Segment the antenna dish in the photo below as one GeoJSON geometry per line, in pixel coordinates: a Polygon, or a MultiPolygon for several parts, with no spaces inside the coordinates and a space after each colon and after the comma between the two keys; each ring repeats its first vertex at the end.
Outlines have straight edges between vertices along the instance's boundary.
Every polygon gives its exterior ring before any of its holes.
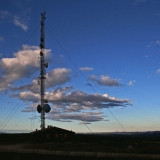
{"type": "Polygon", "coordinates": [[[51,109],[50,105],[46,104],[44,104],[43,108],[46,113],[49,113],[51,109]]]}
{"type": "Polygon", "coordinates": [[[48,68],[48,63],[46,63],[44,64],[45,68],[48,68]]]}
{"type": "Polygon", "coordinates": [[[42,108],[41,105],[38,105],[37,108],[38,113],[41,113],[42,108]]]}

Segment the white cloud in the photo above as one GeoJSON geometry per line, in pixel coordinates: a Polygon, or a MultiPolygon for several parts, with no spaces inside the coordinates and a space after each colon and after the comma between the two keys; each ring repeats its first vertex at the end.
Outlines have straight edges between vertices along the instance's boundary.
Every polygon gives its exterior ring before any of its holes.
{"type": "Polygon", "coordinates": [[[121,86],[123,85],[119,83],[117,79],[111,79],[109,76],[101,75],[100,78],[97,77],[93,75],[93,77],[92,75],[89,79],[94,82],[95,82],[100,85],[112,87],[115,86],[121,86]]]}
{"type": "Polygon", "coordinates": [[[10,97],[13,98],[18,96],[19,98],[25,102],[35,102],[40,99],[40,97],[39,93],[37,94],[38,93],[33,93],[29,91],[25,92],[22,92],[18,94],[11,94],[10,97]]]}
{"type": "Polygon", "coordinates": [[[10,89],[13,91],[31,91],[33,93],[37,93],[38,92],[39,94],[40,90],[40,87],[38,87],[38,78],[37,80],[33,80],[31,84],[24,85],[16,87],[11,87],[10,89]]]}
{"type": "MultiPolygon", "coordinates": [[[[0,78],[0,91],[6,90],[10,88],[16,81],[24,78],[28,78],[32,76],[35,72],[35,71],[39,69],[39,60],[38,60],[40,49],[39,51],[39,47],[35,46],[33,46],[23,45],[21,50],[14,54],[14,58],[2,58],[0,61],[0,70],[3,74],[0,78]]],[[[46,59],[50,57],[50,50],[46,50],[45,52],[46,56],[46,59]]]]}
{"type": "Polygon", "coordinates": [[[135,80],[131,80],[128,84],[129,86],[133,86],[133,85],[136,81],[135,80]]]}
{"type": "MultiPolygon", "coordinates": [[[[100,112],[99,109],[102,109],[116,107],[125,107],[129,105],[130,105],[130,100],[126,99],[118,99],[115,97],[110,97],[109,95],[105,94],[88,94],[79,90],[70,92],[74,88],[72,87],[67,87],[55,90],[54,90],[50,92],[46,92],[45,97],[49,102],[51,105],[53,109],[52,109],[51,113],[49,113],[47,118],[57,121],[61,121],[66,122],[74,120],[80,120],[80,119],[85,122],[95,122],[104,120],[104,117],[103,112],[100,112]],[[75,114],[77,112],[78,116],[75,114]],[[88,111],[92,110],[92,112],[88,111]]],[[[19,94],[14,94],[10,97],[17,97],[22,100],[24,101],[33,102],[40,97],[38,96],[40,95],[30,92],[23,92],[19,94]]],[[[32,107],[28,107],[25,109],[23,109],[23,112],[28,112],[32,111],[32,107]]]]}
{"type": "Polygon", "coordinates": [[[69,81],[70,81],[71,78],[70,77],[71,70],[70,69],[62,68],[57,68],[53,70],[48,73],[47,72],[46,79],[47,79],[46,83],[46,87],[49,88],[54,87],[54,86],[63,84],[69,81]]]}
{"type": "MultiPolygon", "coordinates": [[[[81,120],[86,123],[90,123],[104,120],[103,112],[100,112],[99,109],[105,109],[111,107],[125,107],[130,105],[130,100],[126,99],[119,99],[115,97],[112,97],[107,94],[89,94],[84,92],[80,90],[73,90],[72,86],[60,88],[60,86],[71,80],[70,79],[71,69],[61,68],[57,68],[52,70],[46,74],[46,89],[50,89],[45,92],[45,100],[46,98],[53,109],[47,116],[46,118],[53,120],[64,122],[70,122],[74,120],[81,120]],[[59,87],[59,88],[50,90],[53,87],[59,87]],[[77,112],[78,116],[74,113],[77,112]],[[89,111],[92,110],[92,112],[89,111]]],[[[17,94],[17,92],[10,95],[11,98],[18,98],[24,102],[29,105],[21,111],[25,112],[30,112],[37,107],[29,104],[36,102],[38,106],[37,100],[40,100],[40,92],[37,92],[37,81],[38,80],[34,79],[31,84],[24,85],[17,87],[14,86],[16,81],[18,81],[21,79],[31,77],[35,72],[35,71],[39,70],[38,59],[40,50],[38,46],[33,46],[23,45],[21,50],[14,54],[14,58],[4,58],[0,60],[0,70],[4,71],[4,69],[8,68],[4,75],[0,78],[0,90],[6,90],[10,89],[13,91],[22,91],[17,94]]],[[[105,85],[114,86],[120,85],[116,80],[112,80],[107,76],[102,75],[99,80],[97,77],[92,77],[94,82],[95,81],[101,85],[105,85]]],[[[50,50],[46,50],[45,54],[46,59],[50,57],[50,50]]]]}
{"type": "Polygon", "coordinates": [[[28,26],[25,24],[23,24],[25,23],[21,21],[19,17],[15,16],[14,15],[13,23],[17,26],[21,27],[24,31],[27,31],[28,30],[28,26]]]}
{"type": "Polygon", "coordinates": [[[79,68],[80,71],[89,71],[94,69],[89,67],[85,67],[83,68],[79,68]]]}
{"type": "MultiPolygon", "coordinates": [[[[53,70],[52,70],[46,74],[46,84],[45,86],[48,90],[48,88],[52,88],[56,86],[56,85],[60,85],[64,84],[70,80],[70,74],[71,70],[70,69],[62,68],[57,68],[53,70]]],[[[24,85],[17,87],[12,87],[11,90],[14,91],[30,91],[34,93],[38,93],[36,92],[39,91],[39,88],[37,88],[38,83],[38,79],[34,79],[36,80],[33,80],[31,84],[24,85]]]]}

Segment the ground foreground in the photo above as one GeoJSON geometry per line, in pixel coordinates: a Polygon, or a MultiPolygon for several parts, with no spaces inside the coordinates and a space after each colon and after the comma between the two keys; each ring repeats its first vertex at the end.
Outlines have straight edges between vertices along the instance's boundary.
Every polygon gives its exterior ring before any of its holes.
{"type": "Polygon", "coordinates": [[[4,142],[0,144],[0,155],[6,157],[6,159],[31,159],[29,160],[36,159],[40,160],[43,159],[58,159],[58,160],[62,159],[66,159],[66,158],[71,160],[76,158],[77,159],[87,159],[87,160],[92,158],[92,160],[97,159],[126,159],[124,160],[133,159],[160,159],[160,138],[159,134],[146,133],[148,134],[139,134],[133,135],[129,134],[125,135],[118,134],[110,135],[101,135],[77,134],[72,142],[68,142],[46,143],[36,143],[32,142],[20,143],[13,142],[11,143],[7,142],[7,143],[4,142]]]}

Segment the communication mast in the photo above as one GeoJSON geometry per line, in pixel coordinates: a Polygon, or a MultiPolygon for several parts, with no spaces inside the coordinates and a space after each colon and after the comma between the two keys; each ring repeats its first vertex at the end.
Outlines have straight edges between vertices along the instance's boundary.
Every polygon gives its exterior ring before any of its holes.
{"type": "Polygon", "coordinates": [[[51,109],[49,105],[47,104],[48,102],[45,98],[45,87],[46,71],[47,66],[48,68],[48,63],[45,63],[45,18],[46,20],[45,14],[45,10],[42,14],[41,12],[40,27],[40,76],[38,77],[39,79],[38,81],[40,85],[40,93],[41,105],[40,103],[37,107],[37,110],[40,114],[41,112],[41,130],[44,129],[45,129],[45,111],[47,114],[50,110],[51,109]]]}

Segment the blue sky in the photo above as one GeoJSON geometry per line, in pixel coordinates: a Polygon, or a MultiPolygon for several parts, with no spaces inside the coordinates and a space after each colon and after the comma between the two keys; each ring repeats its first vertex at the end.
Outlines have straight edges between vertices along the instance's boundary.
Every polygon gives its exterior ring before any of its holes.
{"type": "Polygon", "coordinates": [[[1,98],[0,115],[0,130],[3,131],[31,131],[40,128],[40,114],[37,113],[36,108],[40,102],[39,91],[39,86],[37,82],[37,78],[39,74],[40,13],[46,10],[46,46],[45,57],[50,66],[47,69],[46,91],[45,95],[52,109],[50,113],[46,114],[46,125],[51,125],[79,132],[91,132],[154,131],[160,129],[159,120],[160,109],[159,107],[160,101],[159,97],[160,93],[160,65],[159,61],[160,57],[160,0],[47,0],[31,0],[13,0],[1,0],[0,5],[0,25],[1,29],[0,34],[0,94],[1,98]]]}

